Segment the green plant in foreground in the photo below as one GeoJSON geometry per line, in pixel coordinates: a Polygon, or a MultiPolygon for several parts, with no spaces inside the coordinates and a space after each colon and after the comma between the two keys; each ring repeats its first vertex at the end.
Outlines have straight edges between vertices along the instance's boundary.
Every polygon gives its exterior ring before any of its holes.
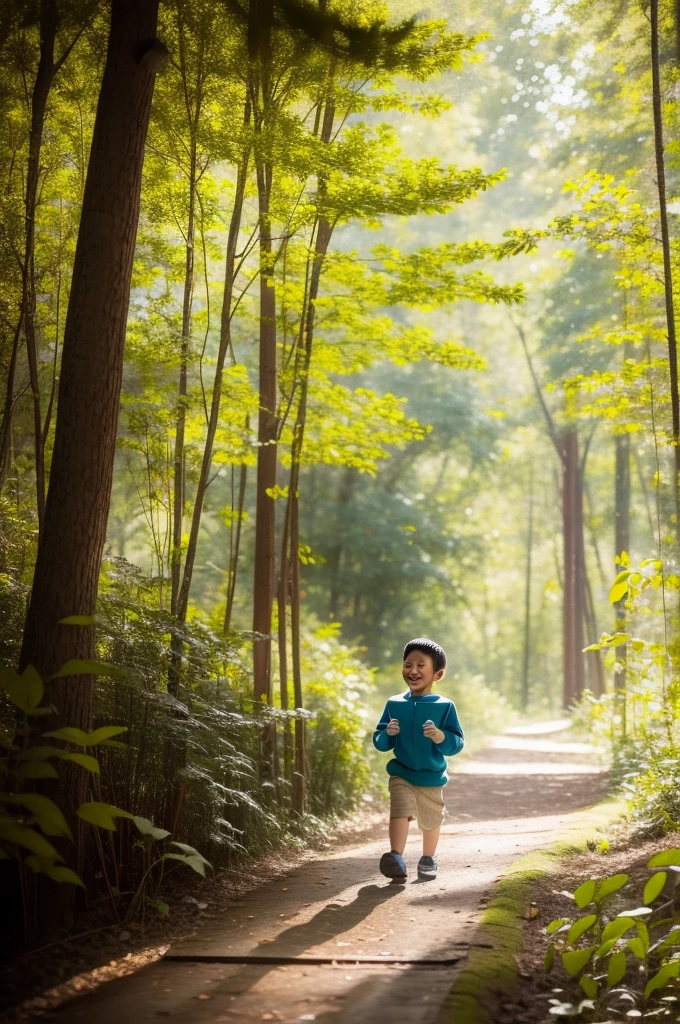
{"type": "MultiPolygon", "coordinates": [[[[90,752],[100,746],[125,748],[124,744],[113,738],[127,732],[127,727],[104,726],[87,733],[79,728],[67,727],[42,733],[43,744],[31,743],[33,719],[54,713],[53,708],[43,704],[44,683],[33,666],[29,666],[21,673],[9,668],[0,668],[0,688],[18,713],[17,729],[6,760],[0,767],[0,860],[14,860],[23,868],[46,875],[54,881],[86,887],[77,873],[65,863],[62,840],[72,841],[72,832],[64,814],[54,799],[28,788],[45,780],[59,780],[55,762],[70,761],[95,777],[100,773],[99,760],[90,752]],[[65,745],[56,747],[54,741],[65,745]]],[[[209,863],[197,850],[187,844],[171,842],[178,852],[165,852],[152,859],[127,911],[129,917],[143,898],[161,913],[168,913],[168,907],[158,896],[164,865],[169,861],[184,864],[203,876],[209,863]],[[147,893],[149,876],[160,865],[160,873],[151,895],[147,893]]],[[[104,830],[115,831],[117,818],[130,819],[148,843],[164,840],[171,835],[167,830],[156,828],[151,821],[105,802],[90,799],[78,807],[75,813],[84,822],[104,830]]],[[[76,660],[67,662],[56,674],[54,679],[83,674],[113,674],[116,670],[113,665],[93,661],[76,660]]]]}
{"type": "Polygon", "coordinates": [[[572,895],[583,915],[573,918],[558,918],[548,925],[546,931],[552,938],[545,957],[545,971],[551,972],[558,957],[567,975],[577,980],[585,996],[578,1004],[551,998],[550,1014],[561,1016],[587,1015],[592,1021],[608,1019],[611,1014],[628,1017],[654,1017],[671,1015],[671,1004],[678,1000],[675,994],[659,996],[660,992],[677,983],[680,971],[680,916],[676,911],[676,891],[680,866],[680,849],[670,849],[653,855],[647,865],[655,871],[645,884],[639,905],[614,913],[614,896],[630,881],[626,873],[615,874],[600,880],[586,879],[572,895]]]}

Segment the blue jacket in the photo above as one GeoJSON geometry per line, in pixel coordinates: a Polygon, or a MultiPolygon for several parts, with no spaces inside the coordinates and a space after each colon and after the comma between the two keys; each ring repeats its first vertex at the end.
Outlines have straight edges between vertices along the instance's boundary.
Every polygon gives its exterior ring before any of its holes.
{"type": "Polygon", "coordinates": [[[391,697],[388,701],[373,736],[374,747],[383,752],[394,750],[395,757],[386,766],[388,774],[399,776],[417,786],[433,787],[445,785],[448,780],[445,756],[455,755],[463,748],[464,738],[455,707],[450,699],[434,693],[423,696],[411,696],[411,691],[391,697]],[[428,719],[432,720],[437,728],[445,732],[443,743],[437,744],[423,734],[423,725],[428,719]],[[400,725],[400,732],[395,736],[387,735],[386,728],[391,718],[396,718],[400,725]]]}

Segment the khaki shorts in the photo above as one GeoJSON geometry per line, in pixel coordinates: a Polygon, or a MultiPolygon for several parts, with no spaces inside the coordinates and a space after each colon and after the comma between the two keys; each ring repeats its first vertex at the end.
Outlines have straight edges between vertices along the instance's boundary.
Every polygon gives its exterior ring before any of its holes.
{"type": "Polygon", "coordinates": [[[440,827],[446,815],[443,797],[443,787],[418,787],[399,776],[391,776],[389,780],[390,804],[390,818],[406,818],[410,820],[417,819],[418,827],[423,831],[428,831],[440,827]]]}

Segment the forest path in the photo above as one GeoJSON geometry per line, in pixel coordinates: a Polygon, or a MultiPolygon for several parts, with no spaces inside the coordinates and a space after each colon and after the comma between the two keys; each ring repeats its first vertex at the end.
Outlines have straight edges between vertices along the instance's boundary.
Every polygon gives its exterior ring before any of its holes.
{"type": "Polygon", "coordinates": [[[459,760],[445,792],[448,813],[437,854],[440,868],[437,880],[420,884],[414,877],[421,837],[413,827],[405,854],[412,875],[405,886],[390,885],[378,872],[379,855],[387,848],[384,830],[362,842],[317,856],[232,902],[218,918],[204,923],[199,933],[172,947],[164,959],[45,1014],[55,1021],[115,1024],[122,1020],[142,1022],[171,1018],[186,1024],[315,1021],[319,1024],[372,1024],[393,1017],[409,1024],[435,1024],[458,968],[474,940],[485,897],[496,876],[522,855],[548,846],[577,826],[578,811],[599,801],[606,793],[607,775],[595,761],[589,745],[570,742],[566,721],[519,726],[492,740],[485,750],[459,760]]]}

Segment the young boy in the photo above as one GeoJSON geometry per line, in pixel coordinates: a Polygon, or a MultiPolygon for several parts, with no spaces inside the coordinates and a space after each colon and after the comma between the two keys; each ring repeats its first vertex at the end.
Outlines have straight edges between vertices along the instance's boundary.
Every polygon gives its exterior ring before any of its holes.
{"type": "Polygon", "coordinates": [[[376,748],[384,752],[393,750],[395,757],[385,766],[389,775],[390,807],[389,835],[391,850],[383,855],[380,862],[380,871],[395,883],[402,884],[406,882],[407,870],[403,856],[411,820],[416,819],[423,836],[423,854],[418,863],[418,877],[422,880],[435,879],[437,872],[435,854],[442,822],[445,816],[443,789],[448,780],[445,756],[455,755],[463,748],[464,738],[454,704],[450,699],[431,692],[433,685],[443,677],[446,664],[446,654],[438,644],[426,638],[416,638],[405,645],[403,657],[402,675],[409,692],[390,697],[372,739],[376,748]]]}

